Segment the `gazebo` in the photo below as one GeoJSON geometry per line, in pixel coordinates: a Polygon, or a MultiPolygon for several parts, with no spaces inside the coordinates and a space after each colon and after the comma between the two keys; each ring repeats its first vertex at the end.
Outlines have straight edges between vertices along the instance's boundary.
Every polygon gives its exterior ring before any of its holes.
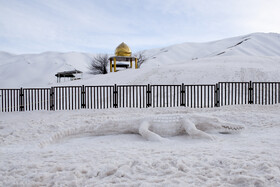
{"type": "Polygon", "coordinates": [[[77,80],[82,78],[78,78],[73,74],[81,74],[84,72],[74,69],[76,70],[69,71],[59,72],[56,74],[55,75],[57,78],[57,83],[61,82],[61,78],[64,78],[64,81],[67,77],[68,78],[71,80],[77,80]]]}
{"type": "Polygon", "coordinates": [[[137,69],[137,58],[131,56],[131,51],[129,47],[123,42],[116,48],[115,52],[115,56],[113,56],[109,58],[110,62],[110,72],[112,72],[112,68],[113,64],[114,66],[114,72],[116,72],[116,67],[128,67],[128,65],[124,64],[117,64],[117,61],[121,61],[130,62],[130,68],[132,68],[132,62],[135,61],[135,69],[137,69]],[[113,63],[112,65],[112,61],[114,61],[114,64],[113,63]]]}

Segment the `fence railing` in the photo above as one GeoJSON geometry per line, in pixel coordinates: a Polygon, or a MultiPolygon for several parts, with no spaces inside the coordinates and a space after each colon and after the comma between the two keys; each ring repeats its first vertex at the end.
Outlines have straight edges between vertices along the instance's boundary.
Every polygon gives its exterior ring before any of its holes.
{"type": "Polygon", "coordinates": [[[205,108],[218,107],[228,105],[251,104],[270,105],[280,103],[280,82],[253,82],[220,82],[216,84],[190,85],[183,84],[179,85],[119,85],[95,86],[65,86],[46,88],[31,88],[9,89],[0,89],[0,111],[3,112],[30,111],[37,110],[63,110],[90,109],[123,108],[170,107],[178,107],[205,108]]]}

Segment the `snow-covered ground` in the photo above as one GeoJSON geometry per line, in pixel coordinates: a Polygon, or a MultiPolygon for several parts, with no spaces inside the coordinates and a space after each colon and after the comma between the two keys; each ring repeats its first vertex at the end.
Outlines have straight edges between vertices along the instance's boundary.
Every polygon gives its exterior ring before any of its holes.
{"type": "Polygon", "coordinates": [[[0,113],[0,186],[280,186],[280,105],[265,106],[253,105],[241,105],[204,109],[175,108],[119,109],[91,110],[63,111],[43,111],[8,113],[0,113]],[[92,136],[88,134],[62,138],[57,137],[57,142],[50,144],[45,144],[41,148],[40,143],[45,142],[58,132],[63,132],[81,126],[96,126],[98,121],[113,117],[117,120],[120,119],[124,120],[129,116],[142,116],[164,114],[198,114],[214,116],[236,124],[244,125],[245,129],[239,134],[223,134],[213,133],[217,140],[195,139],[186,135],[169,137],[170,141],[158,142],[147,141],[137,134],[120,134],[104,136],[92,136]]]}
{"type": "MultiPolygon", "coordinates": [[[[94,110],[57,111],[44,111],[0,113],[0,186],[178,186],[280,186],[280,104],[271,106],[245,105],[203,109],[179,108],[114,109],[94,110]],[[76,128],[96,126],[102,121],[112,117],[119,121],[135,116],[143,116],[176,113],[183,114],[190,113],[218,117],[229,122],[246,126],[240,134],[212,134],[217,138],[213,141],[199,138],[194,139],[187,135],[168,137],[169,141],[157,142],[147,141],[137,134],[118,134],[102,136],[95,136],[88,134],[80,134],[76,136],[60,136],[76,128]]],[[[38,54],[27,54],[17,55],[4,52],[0,52],[0,88],[37,87],[49,87],[57,85],[55,76],[57,72],[77,69],[85,72],[82,80],[77,81],[63,82],[58,85],[101,85],[124,84],[208,84],[223,81],[273,81],[280,82],[280,34],[255,33],[247,35],[206,43],[185,43],[158,49],[145,50],[144,55],[149,59],[138,69],[129,69],[105,75],[95,75],[87,74],[88,66],[94,55],[74,52],[67,53],[49,52],[38,54]]]]}

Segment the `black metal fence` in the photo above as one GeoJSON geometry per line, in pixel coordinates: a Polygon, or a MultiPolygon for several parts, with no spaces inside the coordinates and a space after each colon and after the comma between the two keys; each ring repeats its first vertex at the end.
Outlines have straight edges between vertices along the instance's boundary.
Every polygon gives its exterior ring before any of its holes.
{"type": "Polygon", "coordinates": [[[280,103],[280,82],[253,82],[220,82],[216,84],[194,85],[187,85],[183,84],[179,85],[121,85],[95,86],[65,86],[46,88],[31,88],[9,89],[0,89],[0,112],[6,112],[44,110],[73,110],[85,108],[86,109],[124,108],[132,107],[133,108],[160,107],[177,107],[181,106],[195,108],[205,108],[218,107],[228,105],[251,104],[270,105],[280,103]]]}

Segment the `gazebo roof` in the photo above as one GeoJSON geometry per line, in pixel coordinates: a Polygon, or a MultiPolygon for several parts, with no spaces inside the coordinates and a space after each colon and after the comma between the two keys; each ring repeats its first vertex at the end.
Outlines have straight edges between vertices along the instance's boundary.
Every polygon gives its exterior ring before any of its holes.
{"type": "Polygon", "coordinates": [[[115,50],[115,55],[118,56],[131,56],[131,51],[127,44],[126,45],[123,41],[115,50]]]}
{"type": "Polygon", "coordinates": [[[72,74],[77,74],[82,73],[84,72],[77,70],[72,70],[70,71],[58,72],[58,73],[54,75],[57,77],[76,77],[72,74]]]}
{"type": "Polygon", "coordinates": [[[130,61],[131,59],[134,60],[136,59],[136,57],[126,56],[113,56],[108,59],[110,60],[114,60],[115,57],[116,59],[116,61],[130,61]]]}

